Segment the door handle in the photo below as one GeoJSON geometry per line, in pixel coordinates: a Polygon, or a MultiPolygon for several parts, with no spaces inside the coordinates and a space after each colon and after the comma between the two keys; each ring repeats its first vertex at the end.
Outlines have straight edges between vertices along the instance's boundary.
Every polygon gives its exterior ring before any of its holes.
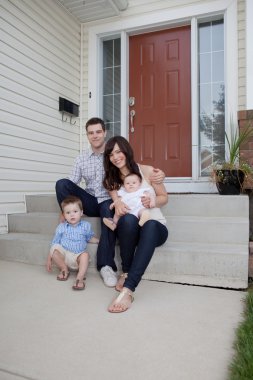
{"type": "Polygon", "coordinates": [[[135,110],[131,110],[130,113],[130,123],[131,127],[130,130],[133,134],[134,132],[134,122],[135,110]]]}

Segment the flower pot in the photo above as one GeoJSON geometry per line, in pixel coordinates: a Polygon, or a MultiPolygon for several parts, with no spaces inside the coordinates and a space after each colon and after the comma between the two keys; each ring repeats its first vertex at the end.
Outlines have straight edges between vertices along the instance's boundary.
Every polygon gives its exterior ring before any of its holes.
{"type": "Polygon", "coordinates": [[[224,195],[238,195],[241,193],[245,175],[243,171],[239,170],[219,169],[220,170],[216,170],[216,177],[217,179],[216,184],[219,194],[224,195]]]}

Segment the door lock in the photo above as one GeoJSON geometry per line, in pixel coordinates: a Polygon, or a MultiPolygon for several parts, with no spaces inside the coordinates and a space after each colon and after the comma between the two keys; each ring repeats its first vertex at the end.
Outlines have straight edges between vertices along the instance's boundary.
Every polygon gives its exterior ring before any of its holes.
{"type": "Polygon", "coordinates": [[[130,97],[129,100],[129,106],[134,106],[135,104],[135,97],[130,97]]]}

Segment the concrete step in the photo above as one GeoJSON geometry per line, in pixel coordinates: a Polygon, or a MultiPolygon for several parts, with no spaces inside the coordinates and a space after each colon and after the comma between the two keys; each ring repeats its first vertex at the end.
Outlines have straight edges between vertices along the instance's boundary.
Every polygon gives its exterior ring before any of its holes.
{"type": "Polygon", "coordinates": [[[26,198],[26,208],[28,213],[31,212],[55,212],[59,214],[60,210],[55,194],[48,195],[42,194],[44,195],[26,195],[25,200],[26,198]]]}
{"type": "MultiPolygon", "coordinates": [[[[170,241],[183,242],[200,242],[209,244],[216,240],[217,240],[221,243],[232,243],[239,244],[248,239],[248,220],[241,217],[219,217],[197,216],[167,216],[167,223],[170,235],[170,241]]],[[[11,232],[53,234],[59,222],[59,213],[41,212],[30,212],[32,213],[9,215],[9,231],[11,232]]],[[[99,218],[89,217],[84,217],[84,219],[91,223],[96,236],[100,236],[101,227],[99,218]]]]}
{"type": "MultiPolygon", "coordinates": [[[[34,233],[49,234],[53,234],[56,228],[59,223],[59,213],[53,212],[31,212],[24,214],[25,213],[15,214],[9,215],[8,220],[9,232],[34,233]]],[[[92,226],[95,233],[99,236],[101,231],[100,222],[100,218],[90,217],[84,217],[83,219],[87,220],[92,226]]]]}
{"type": "Polygon", "coordinates": [[[193,243],[195,242],[204,243],[207,245],[216,242],[223,244],[229,243],[232,244],[242,244],[246,241],[248,241],[249,227],[248,219],[243,218],[225,217],[206,217],[202,216],[196,217],[172,216],[167,218],[168,226],[170,234],[169,239],[178,243],[183,242],[193,243]]]}
{"type": "MultiPolygon", "coordinates": [[[[45,265],[48,254],[49,253],[50,245],[53,236],[52,234],[30,233],[17,233],[13,232],[8,234],[0,235],[0,259],[8,261],[16,261],[25,263],[30,264],[41,265],[45,265]]],[[[92,266],[95,267],[96,258],[97,244],[88,243],[87,249],[90,254],[91,258],[92,266]]]]}
{"type": "Polygon", "coordinates": [[[169,201],[167,205],[163,208],[164,215],[179,216],[196,216],[219,217],[244,217],[249,213],[248,199],[248,195],[242,195],[234,196],[222,196],[218,194],[170,194],[169,197],[169,201]]]}
{"type": "MultiPolygon", "coordinates": [[[[249,209],[248,204],[248,195],[240,195],[236,196],[236,203],[235,200],[235,196],[223,196],[215,194],[169,194],[169,201],[167,205],[162,208],[162,210],[165,216],[193,216],[228,217],[243,217],[247,214],[249,209]]],[[[27,212],[55,212],[59,213],[60,211],[55,195],[28,195],[26,198],[26,202],[27,212]]]]}
{"type": "Polygon", "coordinates": [[[240,289],[245,289],[248,285],[248,244],[218,244],[214,243],[209,245],[198,243],[192,243],[178,244],[173,242],[157,248],[153,257],[143,277],[144,279],[187,284],[202,285],[227,288],[240,289]]]}
{"type": "MultiPolygon", "coordinates": [[[[249,233],[249,201],[247,196],[229,196],[193,194],[171,194],[169,198],[169,204],[162,209],[166,216],[169,232],[169,238],[163,246],[157,248],[144,277],[153,280],[240,289],[245,289],[248,285],[249,233]]],[[[47,257],[51,240],[59,220],[59,209],[54,195],[28,196],[26,200],[28,214],[9,215],[9,234],[0,235],[0,259],[11,260],[43,265],[47,257]]],[[[96,268],[96,245],[89,243],[88,248],[91,255],[90,270],[96,268]]],[[[99,238],[100,232],[100,218],[86,218],[92,225],[99,238]]],[[[119,247],[116,245],[116,262],[120,270],[119,247]]]]}
{"type": "MultiPolygon", "coordinates": [[[[242,289],[247,288],[248,282],[248,258],[246,254],[248,247],[247,245],[223,244],[183,243],[178,244],[169,240],[162,246],[157,248],[153,257],[143,277],[145,279],[161,281],[229,288],[242,289]]],[[[52,237],[52,235],[48,234],[16,233],[10,233],[5,235],[0,235],[0,259],[7,261],[15,261],[30,264],[45,265],[52,237]]],[[[87,249],[90,254],[90,259],[89,270],[95,270],[96,266],[96,258],[97,244],[88,244],[87,249]]],[[[117,266],[120,272],[120,262],[119,247],[116,246],[116,254],[115,259],[117,266]]]]}

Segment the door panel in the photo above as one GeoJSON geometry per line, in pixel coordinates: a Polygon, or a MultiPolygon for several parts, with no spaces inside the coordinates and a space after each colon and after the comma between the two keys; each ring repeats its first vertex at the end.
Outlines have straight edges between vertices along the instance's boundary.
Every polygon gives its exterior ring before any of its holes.
{"type": "Polygon", "coordinates": [[[129,95],[135,98],[135,104],[129,107],[129,111],[134,110],[133,125],[130,123],[129,139],[135,153],[135,157],[137,162],[161,168],[168,177],[191,177],[191,115],[190,70],[190,27],[185,27],[130,37],[130,72],[129,95]]]}

